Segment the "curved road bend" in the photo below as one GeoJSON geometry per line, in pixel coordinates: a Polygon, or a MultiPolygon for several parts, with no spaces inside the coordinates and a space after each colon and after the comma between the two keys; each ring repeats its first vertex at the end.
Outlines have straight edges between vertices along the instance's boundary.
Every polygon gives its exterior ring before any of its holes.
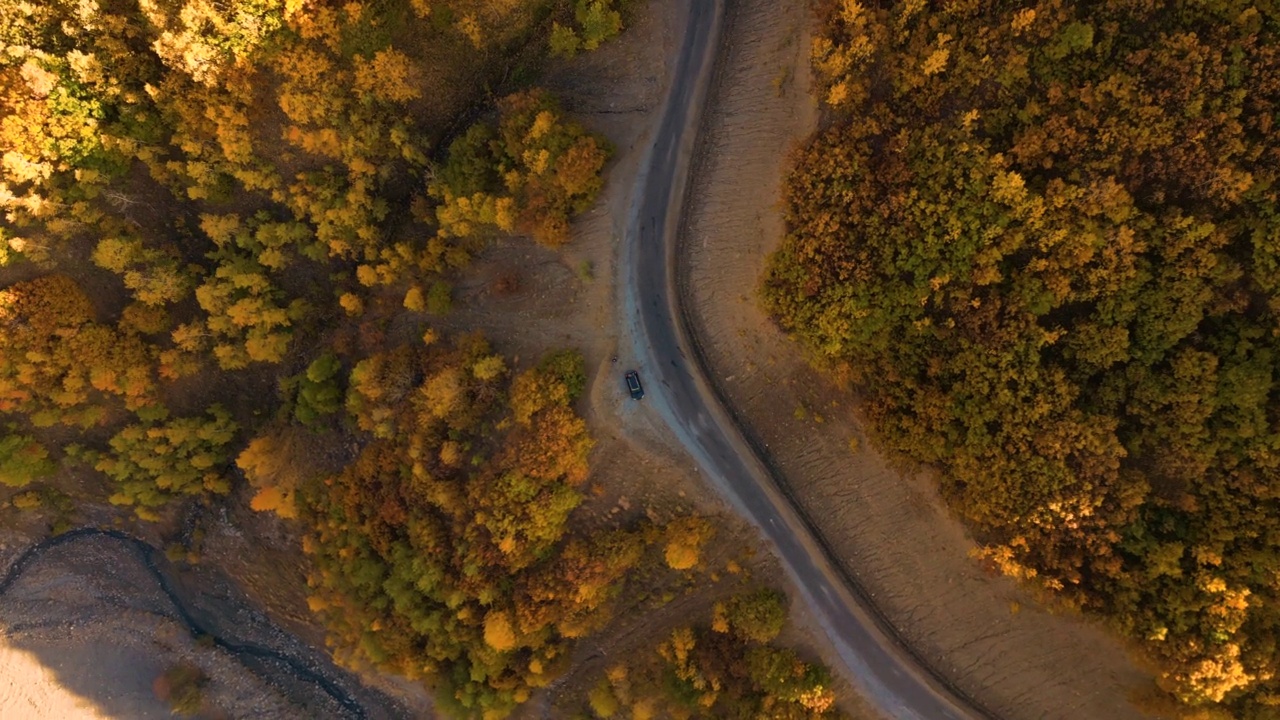
{"type": "Polygon", "coordinates": [[[756,455],[710,387],[696,358],[678,304],[674,254],[690,163],[724,19],[724,0],[681,0],[682,11],[689,13],[660,124],[638,180],[627,223],[621,268],[625,325],[631,334],[649,402],[739,512],[754,522],[772,543],[866,698],[890,717],[906,720],[970,720],[989,716],[953,692],[877,622],[875,614],[860,602],[797,511],[783,496],[766,466],[756,455]]]}

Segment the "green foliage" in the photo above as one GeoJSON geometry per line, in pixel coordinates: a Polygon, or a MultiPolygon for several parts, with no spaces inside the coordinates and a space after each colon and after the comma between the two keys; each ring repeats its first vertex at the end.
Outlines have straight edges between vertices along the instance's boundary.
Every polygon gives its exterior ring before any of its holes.
{"type": "Polygon", "coordinates": [[[572,402],[582,395],[586,387],[586,374],[585,361],[580,352],[573,350],[564,350],[548,354],[539,365],[539,371],[551,375],[568,390],[568,400],[572,402]]]}
{"type": "Polygon", "coordinates": [[[568,407],[569,392],[555,374],[532,369],[512,380],[481,338],[466,335],[450,343],[441,340],[376,355],[357,364],[352,372],[348,407],[361,425],[377,436],[339,476],[301,488],[302,519],[309,529],[306,544],[314,559],[312,607],[323,615],[341,653],[416,677],[426,675],[441,697],[441,707],[455,715],[501,717],[550,680],[567,657],[569,641],[600,627],[627,571],[639,562],[645,543],[640,535],[617,530],[582,539],[567,537],[569,515],[582,499],[574,486],[586,477],[585,457],[591,443],[584,424],[568,407]],[[525,406],[527,413],[512,423],[502,399],[508,395],[525,406]]]}
{"type": "Polygon", "coordinates": [[[1163,687],[1185,704],[1219,708],[1246,720],[1267,717],[1280,686],[1275,543],[1280,524],[1276,494],[1280,347],[1276,171],[1280,150],[1270,126],[1280,98],[1276,25],[1256,8],[1218,2],[1165,8],[1118,0],[1096,3],[899,4],[879,12],[853,2],[827,4],[813,58],[826,102],[858,114],[819,135],[801,156],[786,193],[791,233],[771,263],[763,294],[773,313],[822,360],[859,384],[880,435],[890,448],[936,466],[950,504],[989,542],[983,554],[995,567],[1058,592],[1063,601],[1103,614],[1161,663],[1163,687]]]}
{"type": "Polygon", "coordinates": [[[333,414],[343,408],[344,394],[339,384],[338,375],[342,368],[341,362],[333,353],[326,353],[313,361],[301,375],[290,378],[283,382],[285,390],[293,393],[293,415],[296,420],[308,426],[316,424],[325,416],[333,414]]]}
{"type": "Polygon", "coordinates": [[[582,49],[582,41],[571,26],[565,26],[556,21],[553,25],[549,41],[549,48],[552,55],[567,58],[572,58],[582,49]]]}
{"type": "Polygon", "coordinates": [[[452,288],[449,283],[442,281],[437,281],[431,284],[426,296],[424,309],[431,315],[446,315],[452,308],[452,288]]]}
{"type": "MultiPolygon", "coordinates": [[[[745,652],[748,676],[760,690],[784,702],[806,705],[815,702],[815,696],[821,697],[824,688],[828,688],[832,682],[829,673],[824,667],[803,662],[792,650],[765,646],[752,647],[745,652]]],[[[831,702],[825,698],[816,702],[831,702]]]]}
{"type": "Polygon", "coordinates": [[[760,643],[768,643],[777,637],[785,624],[787,616],[785,595],[775,590],[764,588],[751,592],[737,594],[726,605],[726,618],[731,632],[743,639],[760,643]]]}
{"type": "Polygon", "coordinates": [[[22,487],[37,479],[50,475],[56,468],[55,463],[49,459],[49,451],[32,437],[14,433],[12,427],[9,433],[0,438],[0,483],[10,487],[22,487]]]}
{"type": "Polygon", "coordinates": [[[498,162],[493,145],[497,139],[497,128],[487,123],[478,123],[471,126],[449,145],[447,161],[437,169],[436,179],[440,186],[461,197],[468,197],[491,190],[499,185],[502,179],[499,173],[498,162]]]}
{"type": "Polygon", "coordinates": [[[115,480],[119,487],[109,500],[114,504],[133,507],[136,514],[142,519],[156,519],[158,510],[174,499],[190,496],[225,495],[231,490],[225,474],[228,459],[227,446],[234,438],[239,427],[219,405],[213,405],[205,417],[174,418],[167,421],[128,425],[109,440],[110,451],[97,460],[95,468],[115,480]]]}
{"type": "Polygon", "coordinates": [[[580,27],[583,48],[588,51],[597,49],[603,42],[617,36],[622,31],[622,21],[620,13],[613,8],[614,0],[578,0],[575,11],[575,17],[580,27]]]}
{"type": "Polygon", "coordinates": [[[562,112],[547,92],[536,91],[512,94],[499,103],[501,113],[497,127],[472,128],[451,145],[449,157],[427,190],[440,204],[435,214],[443,236],[464,238],[492,230],[527,232],[544,245],[559,246],[568,240],[569,218],[589,208],[603,186],[601,171],[610,153],[605,143],[576,123],[565,120],[562,112]]]}
{"type": "Polygon", "coordinates": [[[576,0],[574,11],[575,26],[562,25],[558,22],[553,24],[549,44],[551,54],[564,57],[573,57],[580,50],[593,51],[606,41],[615,37],[622,31],[622,20],[621,13],[614,9],[614,0],[576,0]]]}
{"type": "MultiPolygon", "coordinates": [[[[835,707],[836,699],[828,671],[821,665],[804,661],[793,650],[745,640],[734,634],[714,632],[702,627],[679,627],[656,647],[660,662],[657,668],[639,667],[640,672],[629,673],[629,681],[624,684],[614,683],[613,690],[621,688],[630,700],[634,716],[696,718],[757,717],[834,720],[844,717],[835,707]]],[[[621,677],[622,673],[613,672],[611,678],[621,677]]]]}

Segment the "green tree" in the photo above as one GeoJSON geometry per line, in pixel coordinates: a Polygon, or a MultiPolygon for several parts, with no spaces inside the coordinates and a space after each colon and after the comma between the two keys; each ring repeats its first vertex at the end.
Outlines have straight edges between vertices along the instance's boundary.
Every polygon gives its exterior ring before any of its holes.
{"type": "Polygon", "coordinates": [[[572,57],[582,50],[591,51],[596,49],[604,42],[620,34],[623,25],[621,13],[615,9],[613,0],[577,0],[574,6],[574,25],[563,25],[558,22],[553,23],[549,44],[551,54],[557,56],[572,57]]]}
{"type": "Polygon", "coordinates": [[[613,8],[613,0],[578,0],[575,10],[575,17],[581,29],[582,47],[588,51],[597,49],[603,42],[617,36],[622,30],[621,14],[613,8]]]}
{"type": "Polygon", "coordinates": [[[590,207],[604,184],[600,174],[610,152],[603,139],[591,135],[578,124],[566,120],[560,108],[546,92],[534,91],[512,95],[501,101],[498,126],[470,130],[451,145],[448,159],[427,189],[440,203],[436,213],[442,235],[449,237],[467,237],[486,230],[525,231],[544,244],[556,246],[568,241],[568,219],[590,207]]]}
{"type": "Polygon", "coordinates": [[[730,599],[726,606],[726,618],[732,632],[742,638],[759,643],[767,643],[776,638],[785,624],[787,616],[786,605],[786,596],[775,590],[763,588],[755,591],[737,594],[730,599]]]}
{"type": "Polygon", "coordinates": [[[554,22],[549,40],[549,47],[552,55],[568,58],[574,57],[582,47],[582,41],[572,27],[554,22]]]}
{"type": "Polygon", "coordinates": [[[10,487],[22,487],[37,479],[52,474],[56,468],[54,461],[50,460],[48,450],[32,437],[11,432],[0,439],[0,483],[10,487]]]}
{"type": "Polygon", "coordinates": [[[375,437],[338,476],[299,485],[299,508],[314,563],[312,607],[322,614],[342,654],[410,674],[430,676],[445,710],[460,715],[504,715],[553,677],[568,656],[568,642],[602,626],[629,571],[639,563],[645,544],[640,534],[619,531],[569,538],[570,515],[583,499],[574,486],[584,480],[590,440],[584,423],[568,407],[569,390],[557,374],[536,368],[511,379],[500,359],[479,336],[460,336],[383,352],[357,363],[352,372],[347,408],[375,437]],[[524,392],[542,393],[525,416],[515,417],[505,400],[524,392]]]}
{"type": "Polygon", "coordinates": [[[335,413],[343,408],[344,393],[338,382],[338,375],[342,369],[342,362],[333,353],[325,353],[310,363],[304,373],[283,381],[284,390],[293,394],[293,417],[305,425],[314,425],[323,417],[335,413]]]}
{"type": "Polygon", "coordinates": [[[227,412],[216,404],[207,411],[207,417],[196,416],[128,425],[109,440],[110,450],[97,460],[95,467],[113,479],[119,487],[109,500],[114,504],[132,507],[140,518],[151,520],[158,519],[157,511],[174,499],[188,496],[225,495],[231,490],[225,472],[228,461],[227,445],[235,438],[238,427],[227,412]]]}

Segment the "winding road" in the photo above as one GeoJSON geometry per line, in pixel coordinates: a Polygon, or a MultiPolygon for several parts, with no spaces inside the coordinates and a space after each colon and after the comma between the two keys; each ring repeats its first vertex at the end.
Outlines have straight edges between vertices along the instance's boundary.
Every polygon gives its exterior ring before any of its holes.
{"type": "Polygon", "coordinates": [[[635,356],[648,392],[644,401],[651,404],[708,476],[740,513],[755,523],[772,543],[866,699],[890,717],[906,720],[970,720],[993,717],[932,669],[903,642],[852,581],[839,570],[808,523],[786,497],[769,468],[754,451],[711,386],[682,310],[676,271],[676,247],[693,154],[725,18],[725,0],[683,0],[680,12],[688,12],[665,106],[635,188],[626,229],[620,269],[624,324],[634,343],[635,356]]]}

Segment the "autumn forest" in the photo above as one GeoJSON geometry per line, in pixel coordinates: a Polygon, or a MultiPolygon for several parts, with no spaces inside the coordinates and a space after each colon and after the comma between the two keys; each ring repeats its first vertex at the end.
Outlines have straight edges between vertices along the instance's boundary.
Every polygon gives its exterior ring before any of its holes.
{"type": "MultiPolygon", "coordinates": [[[[177,523],[195,509],[243,505],[286,522],[305,556],[309,610],[323,622],[334,656],[346,666],[394,672],[430,687],[438,710],[452,717],[503,718],[568,671],[576,641],[605,629],[622,601],[634,612],[672,600],[653,588],[692,586],[716,527],[697,514],[600,526],[575,520],[591,476],[592,436],[577,408],[588,380],[582,354],[557,347],[532,360],[504,356],[481,333],[439,329],[457,301],[454,286],[479,252],[518,235],[554,250],[571,241],[571,220],[592,206],[603,187],[611,144],[576,121],[537,80],[548,65],[594,51],[623,31],[634,4],[609,0],[301,0],[0,2],[0,369],[0,473],[8,510],[46,514],[53,534],[75,527],[80,504],[115,507],[123,525],[177,523]]],[[[831,679],[819,663],[775,642],[787,618],[788,597],[766,586],[733,593],[648,644],[642,660],[611,665],[574,701],[580,717],[838,717],[831,679]]],[[[198,553],[177,548],[172,559],[199,563],[198,553]]],[[[186,695],[180,712],[201,708],[186,695]]]]}
{"type": "Polygon", "coordinates": [[[1155,664],[1162,687],[1190,718],[1277,718],[1280,627],[1280,328],[1280,225],[1276,184],[1280,153],[1273,126],[1280,98],[1280,15],[1270,3],[1106,1],[884,3],[821,1],[812,61],[829,123],[799,155],[785,198],[791,229],[764,282],[765,303],[822,367],[853,384],[882,445],[933,470],[950,505],[969,525],[988,564],[1048,593],[1056,603],[1101,618],[1155,664]]]}
{"type": "MultiPolygon", "coordinates": [[[[482,260],[533,250],[565,264],[585,218],[602,209],[625,141],[614,144],[556,90],[555,75],[609,51],[655,3],[619,0],[0,0],[0,521],[54,536],[93,525],[166,541],[173,564],[199,565],[202,522],[270,523],[297,562],[296,605],[342,667],[412,681],[438,714],[456,718],[535,717],[546,701],[570,718],[845,718],[853,707],[790,611],[801,602],[743,552],[732,520],[668,487],[664,506],[602,509],[600,443],[621,434],[591,414],[593,378],[618,369],[555,335],[530,356],[463,319],[482,260]]],[[[1280,102],[1280,8],[1251,0],[814,1],[808,48],[819,128],[791,155],[780,201],[787,228],[753,298],[826,379],[846,389],[878,450],[931,477],[973,543],[973,564],[1011,578],[1050,608],[1104,625],[1157,681],[1138,703],[1155,715],[1195,720],[1280,718],[1280,145],[1272,133],[1280,102]]],[[[214,716],[200,669],[180,664],[161,675],[177,714],[214,716]]],[[[599,281],[586,262],[565,282],[599,281]]]]}

